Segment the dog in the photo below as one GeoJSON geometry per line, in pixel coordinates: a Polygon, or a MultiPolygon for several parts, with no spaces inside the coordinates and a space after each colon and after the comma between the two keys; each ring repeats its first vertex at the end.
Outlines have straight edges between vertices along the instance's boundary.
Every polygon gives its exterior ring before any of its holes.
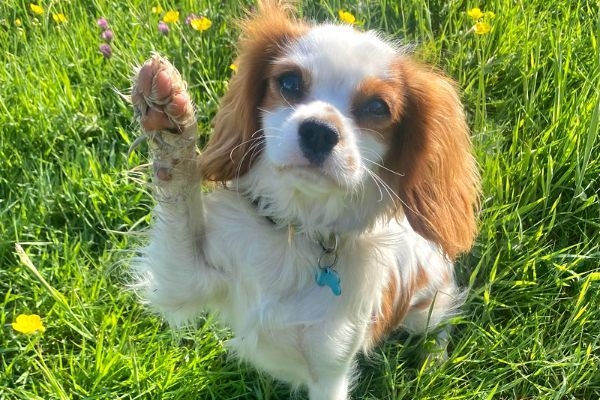
{"type": "Polygon", "coordinates": [[[153,194],[156,200],[148,243],[134,263],[135,285],[143,300],[175,326],[212,311],[234,332],[228,347],[240,358],[296,388],[306,388],[311,400],[340,400],[349,398],[357,353],[369,351],[397,328],[418,334],[433,329],[457,313],[465,295],[455,282],[453,260],[471,248],[475,237],[480,181],[464,112],[455,83],[440,72],[413,59],[408,49],[370,31],[360,31],[349,25],[308,23],[294,18],[292,7],[281,1],[264,0],[242,20],[236,71],[232,77],[214,120],[214,131],[202,152],[198,151],[195,109],[180,73],[167,60],[155,54],[136,71],[131,96],[134,112],[149,143],[153,169],[153,194]]]}

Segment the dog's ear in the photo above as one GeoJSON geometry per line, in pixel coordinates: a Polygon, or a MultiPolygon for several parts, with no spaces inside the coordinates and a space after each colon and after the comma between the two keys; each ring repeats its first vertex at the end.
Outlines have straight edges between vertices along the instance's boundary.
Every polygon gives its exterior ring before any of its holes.
{"type": "Polygon", "coordinates": [[[473,156],[471,143],[463,109],[454,83],[440,73],[408,59],[402,59],[395,68],[403,90],[403,109],[389,152],[385,161],[387,167],[397,173],[388,175],[389,184],[395,189],[402,203],[402,209],[412,227],[423,236],[440,245],[450,259],[471,248],[476,232],[476,213],[480,189],[480,179],[476,163],[473,156]]]}
{"type": "Polygon", "coordinates": [[[269,66],[282,52],[288,43],[305,31],[306,27],[290,17],[291,7],[288,2],[271,0],[258,2],[258,10],[239,23],[242,32],[238,46],[238,56],[235,62],[237,72],[230,81],[227,92],[222,99],[219,110],[214,120],[214,132],[202,154],[200,165],[202,175],[206,180],[224,182],[245,174],[249,169],[253,160],[262,148],[264,139],[262,134],[259,108],[266,92],[266,72],[269,66]]]}

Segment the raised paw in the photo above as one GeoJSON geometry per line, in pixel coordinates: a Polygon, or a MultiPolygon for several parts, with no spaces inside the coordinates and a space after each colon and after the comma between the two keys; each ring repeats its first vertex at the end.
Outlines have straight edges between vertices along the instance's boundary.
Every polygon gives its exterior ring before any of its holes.
{"type": "Polygon", "coordinates": [[[140,68],[136,75],[132,92],[132,101],[136,114],[142,126],[145,131],[155,131],[166,130],[175,133],[180,133],[186,128],[195,123],[194,107],[186,90],[186,85],[176,68],[165,59],[158,55],[154,55],[140,68]]]}
{"type": "MultiPolygon", "coordinates": [[[[197,128],[194,106],[186,89],[186,84],[177,69],[165,59],[155,54],[138,69],[134,78],[131,99],[134,108],[134,112],[144,133],[143,138],[148,139],[152,155],[155,181],[159,184],[175,181],[180,185],[196,175],[194,171],[197,154],[196,146],[197,128]]],[[[181,189],[172,186],[172,190],[181,189]]]]}

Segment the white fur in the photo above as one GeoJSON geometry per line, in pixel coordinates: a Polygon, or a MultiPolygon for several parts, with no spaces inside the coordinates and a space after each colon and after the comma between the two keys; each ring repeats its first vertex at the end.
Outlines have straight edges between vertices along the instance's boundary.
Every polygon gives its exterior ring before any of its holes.
{"type": "MultiPolygon", "coordinates": [[[[327,287],[320,287],[314,282],[321,247],[305,234],[297,233],[290,236],[287,229],[275,227],[253,209],[249,201],[237,192],[222,190],[202,196],[199,191],[182,202],[175,204],[162,204],[157,207],[151,242],[137,266],[143,288],[143,297],[174,324],[181,324],[206,311],[218,312],[223,323],[231,327],[236,336],[229,344],[239,356],[276,377],[296,386],[307,385],[311,392],[311,399],[346,399],[355,354],[370,343],[368,329],[374,316],[378,314],[382,294],[390,274],[400,275],[400,281],[408,281],[417,274],[420,262],[428,266],[428,274],[433,277],[452,273],[451,266],[433,245],[416,234],[405,221],[397,224],[394,220],[378,223],[369,231],[353,234],[342,238],[337,270],[341,277],[342,295],[336,298],[327,287]]],[[[405,322],[407,328],[418,332],[428,328],[429,310],[408,315],[405,322]]],[[[430,291],[446,290],[446,303],[455,301],[456,287],[441,288],[432,282],[426,293],[416,295],[413,302],[430,295],[430,291]]],[[[433,313],[432,326],[438,323],[452,307],[433,313]]]]}
{"type": "Polygon", "coordinates": [[[403,322],[405,328],[419,332],[437,324],[453,311],[457,303],[457,290],[452,279],[452,267],[436,245],[425,240],[414,231],[405,219],[389,217],[389,209],[397,199],[374,177],[386,149],[382,143],[359,129],[351,117],[349,100],[352,90],[367,76],[385,76],[387,64],[400,52],[385,43],[372,33],[358,33],[349,28],[327,25],[312,30],[288,50],[281,61],[297,63],[310,72],[314,83],[307,100],[298,106],[266,110],[262,116],[266,148],[257,158],[249,172],[224,188],[202,195],[199,186],[186,189],[186,195],[175,201],[159,203],[156,207],[150,241],[137,263],[138,287],[143,298],[174,324],[181,324],[206,311],[215,311],[236,336],[228,343],[233,351],[259,368],[297,387],[307,387],[312,400],[347,400],[353,373],[355,355],[372,344],[372,321],[380,314],[383,294],[392,276],[399,281],[397,297],[405,290],[402,284],[416,280],[421,265],[427,267],[428,285],[412,297],[411,305],[417,305],[421,300],[437,298],[432,309],[412,309],[403,322]],[[299,149],[295,136],[298,125],[305,118],[321,118],[324,108],[341,120],[340,135],[344,138],[321,167],[310,167],[299,149]],[[328,241],[334,234],[339,237],[337,271],[341,279],[342,295],[336,297],[328,287],[319,287],[315,281],[319,258],[323,251],[320,242],[328,241]]]}

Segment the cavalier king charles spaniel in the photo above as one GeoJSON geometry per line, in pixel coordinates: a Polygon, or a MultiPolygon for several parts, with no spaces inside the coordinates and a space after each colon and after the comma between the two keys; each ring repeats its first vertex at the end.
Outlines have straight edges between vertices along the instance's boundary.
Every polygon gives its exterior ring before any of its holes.
{"type": "Polygon", "coordinates": [[[155,54],[136,72],[131,99],[145,138],[149,143],[153,168],[153,191],[156,202],[148,243],[135,262],[136,287],[144,300],[177,326],[207,311],[214,312],[234,333],[228,347],[240,358],[297,388],[307,388],[311,400],[347,400],[357,353],[369,350],[397,328],[421,334],[455,315],[464,297],[454,279],[453,260],[471,247],[475,235],[479,180],[464,113],[455,84],[441,73],[410,58],[409,49],[389,41],[373,31],[364,32],[347,25],[309,23],[296,20],[283,1],[264,0],[240,23],[242,32],[238,47],[237,72],[233,75],[214,120],[214,132],[202,153],[196,149],[197,129],[194,104],[178,71],[165,59],[155,54]]]}

